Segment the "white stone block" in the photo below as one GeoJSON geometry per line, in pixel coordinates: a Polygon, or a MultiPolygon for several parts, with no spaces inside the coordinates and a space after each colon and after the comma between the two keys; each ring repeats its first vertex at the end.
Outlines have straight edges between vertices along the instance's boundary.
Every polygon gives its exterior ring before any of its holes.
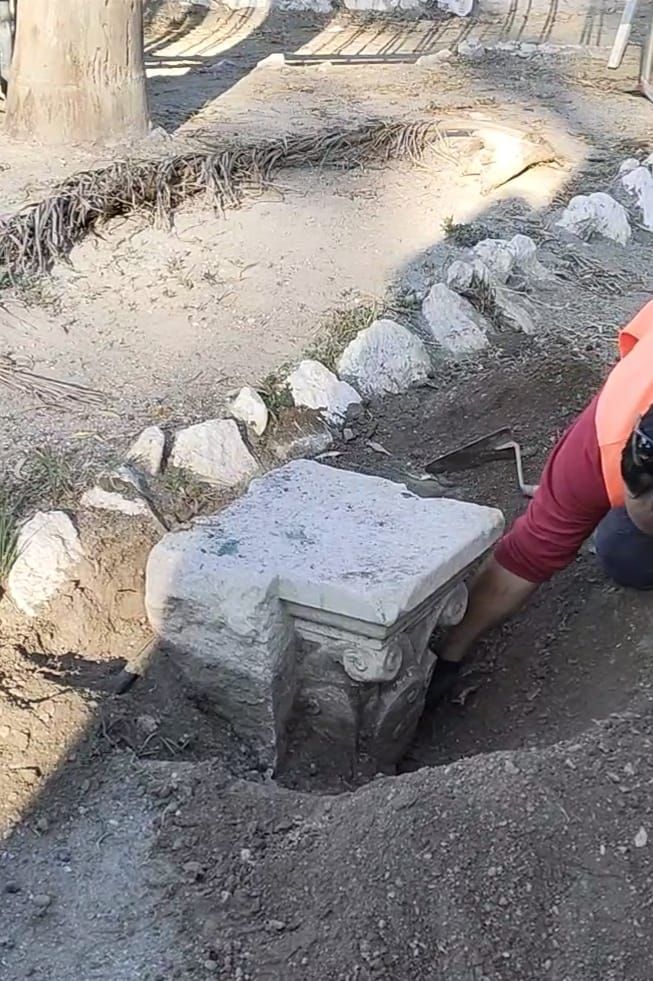
{"type": "Polygon", "coordinates": [[[633,157],[625,159],[620,166],[618,172],[620,176],[629,173],[637,168],[641,167],[639,159],[633,157]]]}
{"type": "MultiPolygon", "coordinates": [[[[500,511],[452,500],[419,498],[399,484],[302,460],[291,463],[252,482],[247,494],[214,516],[196,520],[191,528],[166,535],[152,550],[147,566],[146,607],[153,629],[166,642],[186,674],[266,759],[274,761],[280,752],[293,701],[300,691],[316,700],[326,729],[335,699],[342,708],[351,679],[370,686],[369,738],[383,740],[384,753],[398,750],[391,737],[401,719],[393,716],[411,685],[423,694],[429,675],[424,660],[429,634],[442,611],[454,620],[460,613],[459,577],[498,539],[504,523],[500,511]]],[[[402,705],[407,713],[418,691],[402,705]]]]}
{"type": "Polygon", "coordinates": [[[412,9],[420,6],[420,0],[344,0],[344,5],[346,9],[354,11],[388,12],[399,9],[412,9]]]}
{"type": "Polygon", "coordinates": [[[474,0],[437,0],[437,5],[439,9],[459,17],[464,17],[469,15],[472,11],[474,3],[474,0]]]}
{"type": "Polygon", "coordinates": [[[285,55],[280,52],[272,53],[257,63],[256,68],[259,69],[280,69],[286,66],[285,55]]]}
{"type": "Polygon", "coordinates": [[[473,256],[479,259],[490,271],[495,280],[504,284],[508,279],[515,263],[515,255],[508,242],[502,239],[486,239],[476,244],[472,250],[473,256]]]}
{"type": "Polygon", "coordinates": [[[35,616],[42,605],[53,598],[61,588],[73,579],[73,572],[84,555],[77,531],[68,515],[61,511],[43,512],[39,511],[21,527],[17,544],[17,557],[10,571],[7,584],[9,594],[16,607],[29,616],[35,616]]]}
{"type": "Polygon", "coordinates": [[[631,237],[631,231],[627,213],[623,206],[612,197],[604,192],[596,192],[589,195],[580,195],[573,197],[556,224],[573,234],[583,238],[588,238],[593,234],[598,234],[625,245],[631,237]]]}
{"type": "Polygon", "coordinates": [[[635,198],[640,209],[642,225],[649,231],[653,231],[653,176],[647,167],[641,166],[622,175],[621,180],[623,186],[630,195],[635,198]]]}
{"type": "Polygon", "coordinates": [[[456,260],[449,265],[446,272],[446,284],[450,289],[463,294],[469,291],[476,285],[484,284],[489,285],[493,282],[491,272],[480,259],[473,259],[472,261],[456,260]]]}
{"type": "Polygon", "coordinates": [[[343,420],[350,405],[360,403],[361,398],[357,391],[347,382],[339,380],[336,375],[318,361],[308,359],[302,361],[299,365],[288,377],[288,383],[295,405],[323,411],[325,417],[330,423],[337,424],[343,420]]]}
{"type": "Polygon", "coordinates": [[[453,56],[453,52],[448,48],[444,48],[434,53],[423,55],[418,58],[416,62],[416,65],[423,68],[436,68],[449,61],[453,56]]]}
{"type": "Polygon", "coordinates": [[[487,333],[491,328],[489,322],[475,310],[469,301],[455,293],[444,284],[440,283],[433,286],[423,303],[422,311],[434,339],[452,355],[458,356],[480,351],[486,348],[489,343],[487,333]]]}
{"type": "Polygon", "coordinates": [[[259,392],[251,386],[244,386],[230,405],[231,414],[260,436],[264,433],[268,423],[269,415],[265,402],[259,392]]]}
{"type": "Polygon", "coordinates": [[[235,486],[255,475],[259,468],[256,461],[245,444],[236,423],[229,419],[213,419],[189,427],[178,432],[174,444],[170,461],[172,466],[189,471],[208,483],[229,486],[235,486]]]}
{"type": "Polygon", "coordinates": [[[476,38],[470,38],[459,43],[457,47],[457,52],[460,57],[470,60],[476,60],[482,58],[486,51],[485,45],[476,38]]]}
{"type": "Polygon", "coordinates": [[[360,332],[350,343],[342,354],[338,364],[338,374],[351,384],[366,398],[390,394],[397,394],[407,390],[410,386],[426,379],[431,371],[430,359],[424,343],[406,328],[388,319],[377,320],[369,327],[360,332]]]}
{"type": "Polygon", "coordinates": [[[143,500],[139,499],[131,500],[119,493],[106,490],[96,485],[83,493],[80,502],[83,507],[110,511],[133,517],[149,517],[151,512],[143,500]]]}
{"type": "Polygon", "coordinates": [[[128,450],[127,459],[135,463],[148,474],[155,476],[160,473],[165,446],[165,436],[162,430],[157,426],[153,425],[144,429],[128,450]]]}
{"type": "Polygon", "coordinates": [[[514,267],[528,277],[535,279],[545,279],[550,278],[549,272],[537,258],[537,248],[535,242],[528,236],[521,234],[517,234],[508,242],[508,246],[514,258],[514,267]]]}

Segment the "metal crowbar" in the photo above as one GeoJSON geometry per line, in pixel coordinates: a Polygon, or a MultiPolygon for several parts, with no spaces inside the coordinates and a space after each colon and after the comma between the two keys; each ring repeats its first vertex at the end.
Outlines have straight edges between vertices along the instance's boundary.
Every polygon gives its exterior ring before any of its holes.
{"type": "Polygon", "coordinates": [[[521,445],[514,439],[510,427],[504,427],[466,444],[455,450],[438,457],[425,466],[426,472],[433,475],[448,472],[454,472],[474,468],[494,461],[514,458],[520,491],[525,497],[532,498],[538,486],[524,483],[521,445]]]}

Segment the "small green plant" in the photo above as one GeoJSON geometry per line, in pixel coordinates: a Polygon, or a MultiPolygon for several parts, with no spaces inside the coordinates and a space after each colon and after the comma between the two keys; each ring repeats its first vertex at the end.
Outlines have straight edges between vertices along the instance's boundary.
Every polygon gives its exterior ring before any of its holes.
{"type": "Polygon", "coordinates": [[[338,360],[343,351],[351,341],[364,329],[370,326],[377,317],[379,312],[378,305],[362,305],[334,312],[321,329],[314,344],[306,352],[304,356],[319,361],[332,371],[336,370],[338,360]]]}
{"type": "Polygon", "coordinates": [[[74,481],[70,461],[62,454],[46,448],[36,450],[28,462],[25,478],[30,487],[31,495],[36,499],[45,503],[60,503],[70,495],[74,488],[74,481]]]}
{"type": "Polygon", "coordinates": [[[282,409],[292,407],[294,403],[286,379],[290,371],[290,366],[286,364],[271,372],[264,378],[259,387],[260,392],[270,412],[277,416],[282,409]]]}
{"type": "Polygon", "coordinates": [[[454,221],[453,216],[449,215],[444,218],[441,224],[441,227],[445,240],[460,247],[472,247],[486,236],[486,231],[473,225],[458,223],[454,221]]]}
{"type": "Polygon", "coordinates": [[[0,590],[4,587],[8,575],[16,557],[20,504],[20,499],[7,487],[0,487],[0,590]]]}

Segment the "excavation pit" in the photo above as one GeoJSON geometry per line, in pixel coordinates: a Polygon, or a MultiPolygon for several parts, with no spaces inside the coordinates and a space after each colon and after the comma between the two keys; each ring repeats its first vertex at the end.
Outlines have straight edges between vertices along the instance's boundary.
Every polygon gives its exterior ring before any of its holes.
{"type": "Polygon", "coordinates": [[[276,766],[283,759],[290,722],[298,720],[348,761],[361,754],[381,767],[394,763],[405,753],[420,716],[434,659],[427,642],[436,625],[456,623],[466,607],[465,574],[502,533],[501,511],[455,500],[419,498],[401,484],[300,459],[255,480],[243,497],[215,516],[198,519],[190,529],[169,534],[153,549],[148,563],[146,596],[149,620],[194,687],[256,752],[263,765],[276,766]]]}

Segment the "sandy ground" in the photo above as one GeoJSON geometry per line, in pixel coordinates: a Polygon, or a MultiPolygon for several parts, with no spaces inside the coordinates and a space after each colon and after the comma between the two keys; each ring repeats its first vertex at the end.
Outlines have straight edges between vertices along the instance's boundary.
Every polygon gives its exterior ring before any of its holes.
{"type": "MultiPolygon", "coordinates": [[[[235,212],[215,216],[197,201],[178,213],[173,232],[154,228],[142,217],[112,224],[73,250],[69,265],[58,266],[50,279],[24,288],[0,310],[0,349],[31,360],[39,372],[90,386],[107,395],[104,406],[78,411],[45,408],[7,390],[0,391],[0,417],[5,435],[0,453],[14,462],[36,446],[64,443],[82,455],[112,456],[141,425],[154,421],[172,426],[218,413],[228,392],[242,383],[258,383],[279,364],[298,357],[333,311],[384,301],[390,284],[401,280],[404,269],[442,239],[442,222],[449,216],[465,221],[510,194],[539,212],[581,163],[590,145],[615,149],[615,142],[641,139],[648,106],[631,98],[617,119],[603,87],[629,88],[634,51],[620,76],[607,79],[601,63],[576,54],[530,62],[499,54],[477,63],[455,61],[428,73],[409,62],[464,35],[472,25],[444,17],[435,22],[351,23],[342,18],[235,15],[228,17],[204,10],[181,27],[148,44],[152,115],[159,128],[144,146],[128,148],[132,154],[158,154],[224,140],[277,139],[289,133],[345,128],[370,119],[446,118],[476,113],[533,131],[552,131],[560,150],[560,166],[540,169],[488,198],[477,175],[464,176],[468,147],[452,145],[449,159],[431,155],[418,167],[373,168],[348,174],[289,172],[281,173],[274,189],[235,212]],[[315,55],[322,63],[250,71],[259,58],[278,50],[315,55]]],[[[55,180],[84,167],[100,165],[126,148],[90,152],[71,147],[48,154],[3,144],[0,189],[3,212],[45,194],[55,180]]],[[[580,35],[582,16],[565,12],[555,24],[541,25],[543,15],[481,22],[475,30],[486,37],[553,38],[565,43],[606,44],[606,31],[580,35]]]]}
{"type": "MultiPolygon", "coordinates": [[[[456,697],[422,722],[400,776],[357,787],[356,774],[310,774],[290,761],[278,784],[256,769],[246,750],[182,683],[174,666],[161,656],[126,696],[111,695],[118,668],[147,640],[141,577],[153,529],[115,519],[81,528],[94,556],[75,590],[38,622],[26,625],[0,598],[0,823],[0,966],[6,979],[130,981],[217,977],[232,981],[405,981],[649,981],[651,956],[651,610],[647,598],[613,589],[586,554],[541,594],[528,612],[485,644],[456,697]]],[[[537,338],[503,337],[488,359],[455,370],[441,365],[431,387],[372,406],[336,464],[383,473],[388,462],[365,446],[370,431],[400,464],[418,466],[458,442],[510,422],[526,446],[533,479],[553,439],[600,383],[613,334],[653,290],[650,238],[640,230],[626,251],[604,243],[576,247],[596,266],[570,265],[551,224],[556,208],[576,190],[605,190],[629,150],[650,144],[651,105],[631,95],[636,52],[614,77],[582,51],[535,61],[497,54],[428,73],[403,60],[450,43],[471,25],[447,20],[355,24],[345,19],[218,17],[211,13],[162,37],[153,30],[148,56],[154,120],[166,129],[133,152],[156,154],[202,141],[271,137],[367,120],[476,112],[557,135],[563,158],[488,196],[456,155],[346,174],[284,172],[274,189],[223,218],[196,202],[179,213],[172,235],[136,219],[104,229],[36,288],[2,299],[0,349],[33,357],[40,371],[100,388],[112,397],[102,411],[54,412],[0,389],[1,454],[6,467],[44,443],[109,459],[146,420],[171,426],[216,412],[230,389],[298,356],[330,312],[423,290],[457,249],[443,234],[443,219],[472,220],[478,235],[533,234],[556,281],[531,293],[537,338]],[[274,50],[312,53],[333,63],[251,71],[254,63],[274,50]]],[[[476,23],[484,36],[609,45],[619,6],[578,8],[511,4],[512,14],[476,23]]],[[[73,148],[44,160],[43,154],[2,144],[2,212],[17,208],[74,170],[108,161],[112,153],[73,148]]],[[[502,464],[463,476],[454,493],[516,513],[522,505],[502,464]]]]}

